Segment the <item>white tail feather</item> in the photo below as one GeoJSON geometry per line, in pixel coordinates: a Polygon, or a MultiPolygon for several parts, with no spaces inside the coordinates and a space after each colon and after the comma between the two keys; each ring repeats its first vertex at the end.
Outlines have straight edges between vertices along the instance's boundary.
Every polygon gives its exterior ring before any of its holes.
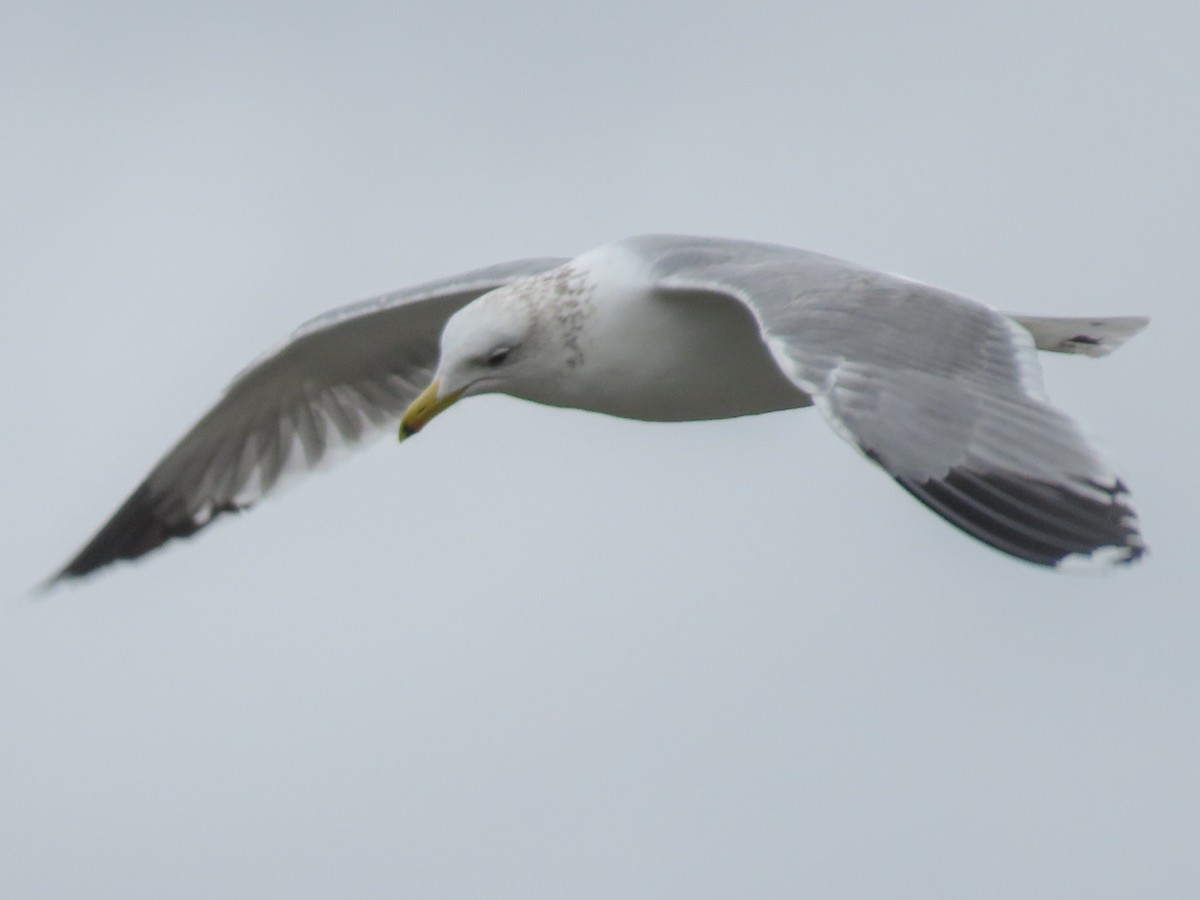
{"type": "Polygon", "coordinates": [[[1089,318],[1047,317],[1006,314],[1011,319],[1029,331],[1033,337],[1037,348],[1045,351],[1080,354],[1096,357],[1106,356],[1144,328],[1150,320],[1145,317],[1099,317],[1089,318]]]}

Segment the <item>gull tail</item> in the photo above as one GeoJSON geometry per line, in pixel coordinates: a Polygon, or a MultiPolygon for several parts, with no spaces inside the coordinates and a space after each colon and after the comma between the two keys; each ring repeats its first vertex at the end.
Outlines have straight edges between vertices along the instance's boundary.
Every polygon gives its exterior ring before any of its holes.
{"type": "Polygon", "coordinates": [[[1149,318],[1136,316],[1079,318],[1065,317],[1048,317],[1007,314],[1007,316],[1030,332],[1034,339],[1037,349],[1046,351],[1079,354],[1095,357],[1106,356],[1142,330],[1149,322],[1149,318]]]}

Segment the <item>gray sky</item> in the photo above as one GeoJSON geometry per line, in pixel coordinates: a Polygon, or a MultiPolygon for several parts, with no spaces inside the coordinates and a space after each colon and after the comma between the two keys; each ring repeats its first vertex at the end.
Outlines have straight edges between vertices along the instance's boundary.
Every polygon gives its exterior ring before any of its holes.
{"type": "Polygon", "coordinates": [[[2,239],[4,458],[0,632],[0,896],[28,898],[461,897],[1179,897],[1198,883],[1200,611],[1191,582],[1198,538],[1195,401],[1200,130],[1196,114],[1196,5],[1181,3],[698,3],[513,3],[339,4],[28,4],[6,11],[0,42],[2,239]],[[647,230],[717,234],[808,246],[1032,314],[1150,313],[1153,327],[1108,361],[1043,357],[1049,394],[1095,433],[1133,490],[1153,555],[1114,577],[1059,577],[1002,557],[944,525],[847,449],[812,411],[716,423],[650,426],[483,397],[460,405],[402,448],[389,440],[194,540],[31,604],[23,593],[77,550],[238,369],[308,316],[356,298],[506,258],[572,253],[647,230]]]}

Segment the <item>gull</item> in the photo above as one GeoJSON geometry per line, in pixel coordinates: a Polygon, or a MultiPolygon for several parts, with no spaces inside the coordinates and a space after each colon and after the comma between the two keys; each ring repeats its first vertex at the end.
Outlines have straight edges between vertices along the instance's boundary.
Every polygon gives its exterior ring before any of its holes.
{"type": "MultiPolygon", "coordinates": [[[[836,432],[931,510],[971,536],[1012,557],[1042,566],[1119,565],[1137,560],[1146,551],[1126,488],[1071,418],[1050,404],[1043,390],[1036,350],[1103,357],[1148,324],[1143,316],[1060,318],[1002,313],[979,302],[906,278],[797,248],[730,239],[648,234],[611,243],[572,259],[538,258],[495,265],[352,304],[315,318],[238,375],[213,407],[175,444],[85,547],[47,583],[81,577],[116,561],[136,559],[175,538],[190,536],[227,512],[245,509],[274,488],[286,473],[310,470],[334,453],[398,425],[403,440],[462,398],[494,391],[553,407],[570,407],[636,420],[663,422],[724,419],[814,406],[836,432]]],[[[797,530],[820,531],[819,516],[796,522],[797,530]]]]}

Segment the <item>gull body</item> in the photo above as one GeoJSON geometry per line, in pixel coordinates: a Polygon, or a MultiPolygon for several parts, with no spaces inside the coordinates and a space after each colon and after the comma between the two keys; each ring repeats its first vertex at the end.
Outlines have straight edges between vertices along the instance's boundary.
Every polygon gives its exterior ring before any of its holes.
{"type": "Polygon", "coordinates": [[[811,405],[812,399],[783,374],[765,349],[758,325],[749,309],[722,297],[701,292],[658,293],[646,263],[622,243],[598,248],[560,267],[491,291],[450,317],[441,339],[440,362],[436,377],[444,395],[498,392],[546,405],[582,409],[623,418],[660,422],[706,420],[744,416],[811,405]],[[487,366],[488,355],[498,349],[510,350],[502,365],[487,366]]]}
{"type": "Polygon", "coordinates": [[[134,559],[176,537],[191,535],[225,512],[247,508],[291,472],[311,469],[342,448],[399,425],[404,437],[465,396],[498,391],[538,403],[651,421],[722,419],[815,405],[834,430],[929,508],[965,532],[1009,555],[1040,565],[1131,563],[1145,551],[1125,487],[1070,418],[1050,404],[1043,392],[1036,349],[1103,357],[1147,324],[1142,316],[1062,318],[1009,314],[929,285],[796,248],[715,238],[654,235],[621,240],[570,259],[531,259],[496,265],[353,304],[315,319],[239,375],[221,398],[162,459],[90,542],[50,582],[82,576],[119,559],[134,559]]]}

